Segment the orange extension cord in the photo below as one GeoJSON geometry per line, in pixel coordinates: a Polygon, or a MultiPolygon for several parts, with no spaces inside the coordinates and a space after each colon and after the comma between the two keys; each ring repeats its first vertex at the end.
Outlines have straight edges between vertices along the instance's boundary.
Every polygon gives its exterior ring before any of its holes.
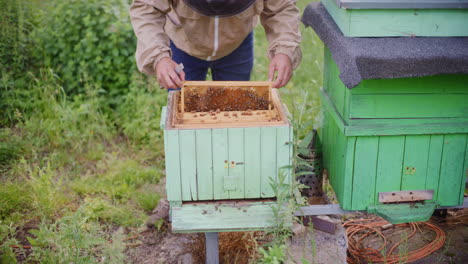
{"type": "Polygon", "coordinates": [[[351,264],[361,263],[359,261],[366,261],[370,263],[385,263],[389,264],[400,263],[410,263],[423,258],[438,250],[445,244],[446,236],[443,230],[436,226],[427,222],[412,223],[404,224],[397,224],[396,227],[406,226],[410,226],[410,235],[406,238],[393,245],[386,255],[383,255],[382,251],[387,245],[388,241],[384,234],[380,230],[382,226],[389,224],[390,223],[380,218],[373,218],[371,219],[365,219],[353,220],[345,222],[343,226],[345,227],[348,239],[348,253],[347,262],[351,264]],[[421,232],[420,226],[424,226],[423,225],[435,232],[436,236],[432,242],[419,249],[405,253],[404,260],[400,254],[391,254],[395,249],[399,245],[406,240],[410,239],[418,230],[421,232]],[[380,236],[384,242],[378,250],[371,248],[362,248],[361,241],[365,238],[374,234],[380,236]]]}

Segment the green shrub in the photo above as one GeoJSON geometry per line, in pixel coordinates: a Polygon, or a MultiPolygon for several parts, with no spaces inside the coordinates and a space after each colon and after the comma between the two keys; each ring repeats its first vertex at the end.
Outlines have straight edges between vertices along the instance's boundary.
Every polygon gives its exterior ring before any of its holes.
{"type": "Polygon", "coordinates": [[[135,143],[151,145],[155,145],[162,144],[163,140],[163,134],[160,128],[161,108],[167,104],[167,93],[164,91],[151,89],[154,85],[151,79],[146,78],[139,74],[134,74],[129,93],[124,96],[122,104],[119,105],[117,109],[117,115],[115,118],[116,122],[123,131],[126,136],[135,143]]]}
{"type": "Polygon", "coordinates": [[[38,61],[35,57],[35,49],[36,43],[31,33],[35,27],[38,19],[37,12],[33,12],[33,4],[28,0],[0,0],[0,77],[1,75],[0,84],[0,126],[4,126],[10,124],[15,118],[15,110],[23,106],[23,99],[25,99],[23,92],[27,87],[29,82],[29,77],[26,73],[37,66],[38,61]]]}
{"type": "Polygon", "coordinates": [[[118,96],[126,93],[130,82],[130,78],[136,67],[133,55],[135,51],[136,43],[129,19],[127,1],[115,0],[69,0],[65,1],[51,1],[49,12],[44,20],[44,24],[38,34],[44,48],[47,63],[57,71],[62,80],[67,95],[85,93],[85,83],[92,83],[100,88],[100,93],[106,93],[106,103],[113,105],[118,104],[118,96]]]}

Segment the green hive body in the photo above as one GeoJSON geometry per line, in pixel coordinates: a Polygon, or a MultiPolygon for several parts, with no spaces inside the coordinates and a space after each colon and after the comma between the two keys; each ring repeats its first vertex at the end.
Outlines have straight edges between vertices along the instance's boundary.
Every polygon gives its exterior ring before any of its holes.
{"type": "Polygon", "coordinates": [[[324,119],[319,135],[322,145],[324,164],[341,207],[346,210],[366,210],[381,216],[393,223],[399,223],[428,220],[436,207],[443,206],[457,206],[463,204],[465,183],[468,170],[468,39],[448,36],[468,36],[468,1],[404,0],[322,0],[321,3],[311,3],[305,10],[302,20],[306,26],[311,26],[325,44],[323,88],[320,92],[324,119]],[[394,38],[394,36],[411,36],[404,38],[394,38]]]}
{"type": "Polygon", "coordinates": [[[206,232],[252,230],[265,229],[274,225],[275,218],[271,207],[274,202],[260,199],[271,198],[275,196],[270,184],[272,179],[277,179],[278,173],[282,173],[282,167],[291,165],[292,145],[292,129],[289,123],[285,126],[252,127],[242,128],[175,129],[168,129],[165,124],[167,112],[165,107],[161,119],[161,126],[164,130],[166,161],[166,181],[167,197],[171,204],[172,220],[172,228],[174,232],[206,232]]]}
{"type": "MultiPolygon", "coordinates": [[[[440,206],[454,206],[463,203],[463,194],[465,178],[468,171],[468,75],[444,75],[413,78],[366,80],[353,89],[346,88],[339,78],[339,71],[328,50],[325,50],[324,88],[321,92],[324,115],[324,124],[320,134],[323,146],[325,168],[329,171],[331,183],[344,210],[369,210],[373,212],[379,208],[378,193],[383,192],[410,190],[434,190],[433,202],[440,206]]],[[[392,222],[401,222],[401,217],[405,218],[405,214],[400,214],[400,218],[392,222]]],[[[412,208],[400,208],[409,214],[412,208]]],[[[435,205],[427,203],[431,208],[435,205]]],[[[412,221],[408,215],[407,220],[412,221]]]]}
{"type": "Polygon", "coordinates": [[[413,0],[401,0],[385,1],[385,3],[379,3],[379,0],[371,0],[355,1],[343,0],[340,8],[335,0],[322,0],[322,2],[339,27],[343,34],[350,37],[377,37],[400,36],[412,37],[413,36],[437,36],[441,37],[454,36],[468,36],[468,17],[467,0],[462,4],[455,5],[443,2],[455,2],[442,0],[434,6],[435,1],[413,0]],[[410,2],[415,2],[410,8],[405,8],[410,2]],[[454,8],[454,6],[463,6],[466,8],[454,8]],[[346,2],[353,2],[355,5],[350,5],[346,2]],[[403,8],[396,9],[398,6],[403,8]]]}

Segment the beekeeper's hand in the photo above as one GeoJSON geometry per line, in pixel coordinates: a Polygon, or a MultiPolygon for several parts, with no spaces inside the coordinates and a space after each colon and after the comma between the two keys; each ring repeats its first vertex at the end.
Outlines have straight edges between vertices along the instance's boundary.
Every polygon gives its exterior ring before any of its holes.
{"type": "Polygon", "coordinates": [[[170,58],[166,57],[160,60],[157,64],[155,70],[156,70],[156,74],[159,84],[163,87],[167,89],[176,89],[181,88],[185,79],[185,75],[184,71],[176,72],[176,68],[178,64],[170,58]]]}
{"type": "Polygon", "coordinates": [[[281,53],[277,53],[271,61],[269,67],[269,81],[274,81],[272,87],[276,88],[280,88],[286,85],[289,81],[292,75],[292,63],[290,59],[287,55],[281,53]]]}

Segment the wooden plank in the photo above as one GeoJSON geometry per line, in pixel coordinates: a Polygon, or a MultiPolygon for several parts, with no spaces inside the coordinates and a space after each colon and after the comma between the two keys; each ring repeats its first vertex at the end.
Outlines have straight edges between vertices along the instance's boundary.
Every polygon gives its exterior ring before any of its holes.
{"type": "MultiPolygon", "coordinates": [[[[215,128],[255,127],[262,126],[284,126],[289,125],[288,119],[286,114],[287,110],[281,102],[277,89],[272,89],[271,93],[271,97],[273,105],[273,110],[243,111],[231,111],[209,112],[183,113],[177,113],[177,104],[175,103],[168,105],[168,110],[172,117],[171,122],[167,122],[166,129],[192,129],[215,128]]],[[[179,100],[180,91],[171,95],[171,100],[175,102],[179,100]]]]}
{"type": "Polygon", "coordinates": [[[176,127],[181,124],[214,124],[226,122],[240,123],[245,122],[270,122],[268,123],[277,122],[283,122],[288,119],[281,119],[281,118],[276,108],[273,110],[263,110],[241,111],[230,111],[208,112],[188,112],[178,115],[176,127]]]}
{"type": "Polygon", "coordinates": [[[180,232],[211,232],[236,231],[261,230],[275,226],[275,218],[271,207],[276,203],[272,202],[240,203],[233,203],[228,204],[226,203],[221,204],[217,203],[205,204],[183,204],[182,207],[174,208],[173,213],[172,231],[177,233],[180,232]]]}
{"type": "Polygon", "coordinates": [[[348,117],[345,114],[348,103],[345,99],[349,90],[343,83],[339,77],[340,72],[336,64],[333,60],[331,55],[328,49],[326,49],[326,55],[325,60],[331,60],[326,62],[329,66],[329,76],[327,82],[328,87],[326,92],[333,106],[342,118],[346,119],[348,117]]]}
{"type": "Polygon", "coordinates": [[[342,214],[355,213],[358,211],[354,210],[345,210],[340,207],[340,204],[327,204],[323,205],[312,205],[301,207],[293,214],[296,216],[317,215],[329,215],[342,214]]]}
{"type": "Polygon", "coordinates": [[[273,82],[265,81],[185,81],[183,86],[193,86],[191,87],[204,86],[222,87],[226,86],[229,87],[229,86],[240,87],[244,86],[245,87],[255,87],[260,86],[271,87],[272,83],[273,82]]]}
{"type": "Polygon", "coordinates": [[[335,151],[334,158],[335,162],[334,166],[336,171],[336,176],[339,180],[342,185],[341,190],[337,194],[338,196],[343,197],[349,195],[349,189],[347,184],[351,184],[352,179],[346,179],[345,176],[346,159],[346,155],[348,155],[347,150],[347,139],[341,131],[335,125],[334,138],[335,144],[334,153],[335,151]]]}
{"type": "Polygon", "coordinates": [[[328,112],[335,123],[338,127],[339,131],[342,131],[344,134],[345,129],[344,129],[347,124],[344,121],[338,111],[333,105],[333,104],[327,94],[325,94],[321,89],[320,94],[320,95],[322,106],[326,112],[328,112]]]}
{"type": "Polygon", "coordinates": [[[456,117],[452,118],[420,118],[416,119],[406,118],[396,118],[374,119],[350,119],[348,124],[351,126],[363,126],[382,125],[386,125],[390,128],[390,125],[398,127],[399,126],[410,126],[427,125],[431,126],[444,125],[450,126],[460,124],[466,126],[468,123],[468,118],[459,118],[456,117]]]}
{"type": "Polygon", "coordinates": [[[179,147],[178,151],[180,152],[181,179],[182,187],[182,200],[185,201],[198,200],[197,187],[197,166],[196,159],[197,161],[196,150],[196,145],[195,130],[179,130],[179,147]]]}
{"type": "Polygon", "coordinates": [[[425,187],[426,178],[426,174],[429,151],[430,136],[423,135],[421,136],[406,136],[405,141],[405,146],[403,167],[402,174],[401,190],[419,190],[425,187]]]}
{"type": "Polygon", "coordinates": [[[364,80],[357,86],[351,90],[353,95],[364,94],[466,94],[468,93],[466,84],[468,83],[468,75],[453,74],[447,74],[445,75],[440,75],[419,77],[407,78],[383,79],[374,79],[364,80]]]}
{"type": "Polygon", "coordinates": [[[354,168],[353,190],[352,199],[352,210],[363,210],[367,209],[367,206],[373,204],[375,199],[376,170],[378,147],[378,137],[358,137],[356,143],[355,151],[354,168]]]}
{"type": "Polygon", "coordinates": [[[160,129],[164,130],[165,129],[165,125],[167,116],[167,106],[163,106],[161,112],[160,125],[160,129]]]}
{"type": "Polygon", "coordinates": [[[212,149],[213,157],[212,155],[213,163],[213,181],[214,199],[218,200],[221,199],[229,199],[229,192],[224,190],[224,178],[228,175],[229,171],[228,140],[228,129],[223,128],[221,129],[213,129],[212,133],[213,139],[212,145],[212,149]]]}
{"type": "Polygon", "coordinates": [[[244,128],[245,137],[244,141],[245,157],[245,184],[244,188],[245,192],[245,198],[256,198],[261,197],[261,170],[260,166],[261,162],[261,130],[258,126],[257,128],[244,128]]]}
{"type": "Polygon", "coordinates": [[[196,140],[196,155],[197,159],[196,162],[197,172],[197,176],[198,198],[201,200],[210,200],[214,199],[213,190],[213,171],[212,148],[212,130],[210,129],[195,130],[196,140]]]}
{"type": "Polygon", "coordinates": [[[465,157],[464,168],[463,170],[464,176],[461,177],[462,182],[461,183],[460,199],[460,202],[458,203],[462,203],[464,200],[464,190],[466,187],[467,180],[468,176],[468,134],[465,136],[467,137],[466,141],[467,141],[465,149],[465,157]]]}
{"type": "Polygon", "coordinates": [[[276,181],[277,177],[277,172],[276,155],[277,147],[276,136],[277,130],[273,127],[261,127],[261,176],[261,197],[264,198],[270,197],[274,197],[273,191],[270,185],[270,179],[276,181]]]}
{"type": "Polygon", "coordinates": [[[468,94],[394,94],[370,95],[365,94],[361,95],[353,95],[350,104],[350,118],[437,118],[446,117],[444,118],[463,117],[468,117],[468,94]]]}
{"type": "Polygon", "coordinates": [[[344,107],[343,108],[342,118],[346,124],[352,124],[350,123],[350,119],[349,117],[351,96],[352,96],[351,90],[350,90],[346,88],[345,91],[344,107]]]}
{"type": "Polygon", "coordinates": [[[354,172],[355,147],[356,145],[357,137],[346,137],[346,145],[344,154],[345,156],[344,162],[345,164],[343,174],[343,188],[342,197],[338,197],[341,205],[343,209],[350,209],[352,205],[353,184],[354,172]]]}
{"type": "Polygon", "coordinates": [[[339,8],[338,8],[337,4],[332,1],[322,1],[321,2],[325,7],[334,20],[335,22],[339,27],[343,34],[343,35],[347,36],[350,34],[349,17],[347,16],[346,15],[345,11],[339,8]]]}
{"type": "Polygon", "coordinates": [[[229,199],[237,199],[244,198],[245,173],[244,172],[245,167],[244,146],[244,128],[233,128],[228,130],[228,142],[229,172],[228,177],[233,179],[233,181],[236,185],[235,189],[229,190],[229,199]]]}
{"type": "Polygon", "coordinates": [[[290,185],[292,183],[292,179],[291,175],[292,171],[290,168],[286,168],[286,166],[291,166],[292,144],[293,144],[291,132],[291,127],[277,127],[277,131],[276,144],[277,148],[276,155],[278,174],[283,172],[286,176],[284,184],[290,185]]]}
{"type": "Polygon", "coordinates": [[[427,200],[431,200],[433,199],[434,191],[432,190],[409,190],[407,191],[401,191],[383,192],[379,192],[378,195],[378,202],[381,203],[385,203],[406,202],[410,202],[427,200]]]}
{"type": "Polygon", "coordinates": [[[444,1],[436,0],[383,0],[335,0],[340,8],[351,9],[433,9],[440,8],[444,9],[461,8],[468,8],[468,0],[442,0],[444,1]]]}
{"type": "MultiPolygon", "coordinates": [[[[425,120],[417,119],[413,119],[412,123],[413,122],[417,122],[420,124],[404,125],[383,125],[379,124],[371,125],[361,125],[343,126],[343,129],[346,136],[367,136],[372,135],[376,136],[397,135],[418,135],[441,134],[453,134],[468,133],[468,123],[433,123],[424,124],[425,120]]],[[[383,119],[371,119],[375,122],[382,122],[383,119]]]]}
{"type": "Polygon", "coordinates": [[[466,153],[467,136],[464,134],[460,134],[456,135],[447,135],[444,137],[443,154],[441,164],[441,171],[440,176],[438,200],[441,206],[450,206],[459,204],[460,200],[460,191],[464,189],[464,185],[461,184],[466,175],[464,171],[464,161],[466,153]]]}
{"type": "Polygon", "coordinates": [[[345,9],[339,8],[334,0],[323,0],[322,2],[345,36],[352,37],[374,37],[397,36],[404,36],[408,37],[415,36],[438,36],[442,37],[457,36],[468,36],[468,30],[465,26],[468,17],[468,13],[466,9],[345,9]]]}
{"type": "MultiPolygon", "coordinates": [[[[398,191],[400,191],[402,176],[403,157],[405,145],[405,140],[404,136],[384,136],[379,138],[379,150],[377,162],[377,173],[375,193],[398,191]]],[[[379,200],[375,199],[375,204],[377,204],[379,200]]]]}
{"type": "Polygon", "coordinates": [[[309,226],[311,222],[314,229],[326,232],[330,234],[335,234],[336,231],[338,227],[338,225],[337,221],[340,221],[338,220],[333,220],[327,216],[322,217],[320,216],[305,216],[301,218],[302,225],[307,226],[309,226]]]}
{"type": "Polygon", "coordinates": [[[339,198],[343,192],[344,187],[345,188],[343,180],[342,175],[339,174],[337,167],[338,161],[339,163],[338,157],[337,144],[337,140],[336,140],[339,136],[339,130],[333,118],[331,118],[328,132],[329,142],[330,159],[329,163],[328,174],[335,193],[339,198]]]}
{"type": "Polygon", "coordinates": [[[332,59],[330,50],[325,46],[324,45],[323,65],[323,84],[322,86],[324,90],[327,94],[329,93],[330,85],[330,79],[334,77],[331,75],[332,67],[335,66],[336,68],[336,64],[332,59]]]}
{"type": "Polygon", "coordinates": [[[164,133],[164,137],[165,141],[164,145],[165,151],[166,183],[167,199],[170,201],[182,201],[182,188],[181,173],[179,145],[179,131],[175,130],[169,131],[165,130],[164,133]]]}
{"type": "Polygon", "coordinates": [[[440,176],[440,168],[442,156],[443,148],[443,141],[444,135],[430,135],[429,151],[428,162],[427,166],[426,177],[425,189],[434,190],[434,201],[437,201],[440,176]]]}

